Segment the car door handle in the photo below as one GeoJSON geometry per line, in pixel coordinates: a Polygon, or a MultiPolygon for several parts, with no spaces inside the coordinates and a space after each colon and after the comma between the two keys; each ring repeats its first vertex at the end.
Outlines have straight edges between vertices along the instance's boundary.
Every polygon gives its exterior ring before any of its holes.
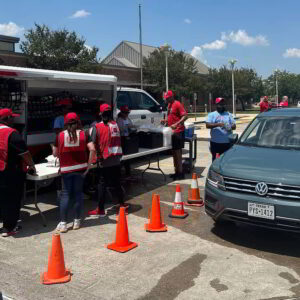
{"type": "Polygon", "coordinates": [[[146,119],[146,115],[141,115],[141,119],[146,119]]]}

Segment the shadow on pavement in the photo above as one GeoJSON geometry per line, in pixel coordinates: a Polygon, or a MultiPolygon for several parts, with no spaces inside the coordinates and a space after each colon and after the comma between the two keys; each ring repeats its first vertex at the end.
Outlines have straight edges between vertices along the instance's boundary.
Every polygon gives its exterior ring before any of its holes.
{"type": "Polygon", "coordinates": [[[300,256],[300,248],[296,246],[300,244],[300,235],[297,233],[287,232],[258,227],[254,227],[244,224],[238,224],[226,222],[214,226],[210,231],[220,238],[236,245],[260,251],[283,255],[287,256],[298,257],[300,256]]]}

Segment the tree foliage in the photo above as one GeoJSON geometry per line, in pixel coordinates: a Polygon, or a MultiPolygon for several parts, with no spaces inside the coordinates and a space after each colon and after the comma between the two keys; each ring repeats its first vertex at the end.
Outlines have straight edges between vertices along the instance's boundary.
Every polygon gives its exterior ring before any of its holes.
{"type": "Polygon", "coordinates": [[[266,79],[264,81],[264,90],[266,95],[268,95],[272,96],[276,95],[276,78],[277,76],[279,100],[280,99],[284,96],[288,96],[289,98],[294,100],[299,99],[300,99],[300,75],[298,74],[291,73],[286,71],[276,71],[275,73],[271,75],[266,79]]]}
{"type": "MultiPolygon", "coordinates": [[[[190,94],[198,83],[197,79],[198,77],[196,70],[195,61],[193,58],[189,57],[183,52],[176,52],[173,50],[168,51],[168,78],[169,88],[175,91],[177,95],[186,96],[190,94]]],[[[164,51],[159,49],[152,52],[148,58],[144,58],[143,65],[143,72],[144,78],[147,83],[155,84],[155,86],[150,88],[153,93],[160,94],[166,90],[166,60],[164,51]]]]}
{"type": "MultiPolygon", "coordinates": [[[[195,60],[191,58],[182,52],[176,52],[172,50],[168,54],[169,80],[169,87],[176,92],[177,96],[186,96],[192,98],[192,94],[195,92],[201,95],[203,99],[208,98],[208,94],[211,93],[213,98],[222,97],[229,99],[232,97],[232,70],[223,65],[221,68],[211,68],[208,75],[201,75],[196,72],[195,60]]],[[[234,69],[235,83],[235,91],[237,98],[241,103],[244,110],[245,108],[244,103],[252,99],[258,99],[263,93],[263,82],[254,69],[250,68],[234,69]]],[[[156,50],[148,58],[144,59],[144,77],[147,83],[156,84],[152,88],[152,92],[161,94],[166,89],[165,76],[165,53],[161,50],[156,50]]]]}
{"type": "Polygon", "coordinates": [[[65,29],[59,30],[51,30],[48,26],[36,24],[34,28],[29,30],[25,35],[26,40],[22,42],[20,46],[22,51],[27,55],[29,66],[35,68],[82,72],[95,72],[99,67],[99,62],[97,58],[98,48],[94,47],[90,48],[85,47],[85,39],[78,37],[74,31],[71,32],[65,29]]]}

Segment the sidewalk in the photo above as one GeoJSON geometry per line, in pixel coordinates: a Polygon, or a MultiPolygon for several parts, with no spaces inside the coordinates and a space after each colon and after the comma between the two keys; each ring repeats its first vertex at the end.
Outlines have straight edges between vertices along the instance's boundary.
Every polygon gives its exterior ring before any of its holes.
{"type": "MultiPolygon", "coordinates": [[[[236,114],[236,119],[235,117],[237,124],[239,124],[248,123],[254,119],[257,115],[258,114],[236,114]]],[[[188,120],[187,119],[187,123],[191,123],[191,122],[195,124],[200,124],[205,123],[206,117],[196,117],[190,116],[188,120]]]]}

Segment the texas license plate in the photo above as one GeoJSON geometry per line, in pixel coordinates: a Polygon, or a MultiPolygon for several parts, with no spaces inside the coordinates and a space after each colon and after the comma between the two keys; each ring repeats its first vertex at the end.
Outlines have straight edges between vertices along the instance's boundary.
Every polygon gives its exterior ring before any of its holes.
{"type": "Polygon", "coordinates": [[[268,205],[256,203],[248,202],[248,216],[256,217],[261,218],[269,219],[274,220],[275,218],[275,210],[273,205],[268,205]]]}

